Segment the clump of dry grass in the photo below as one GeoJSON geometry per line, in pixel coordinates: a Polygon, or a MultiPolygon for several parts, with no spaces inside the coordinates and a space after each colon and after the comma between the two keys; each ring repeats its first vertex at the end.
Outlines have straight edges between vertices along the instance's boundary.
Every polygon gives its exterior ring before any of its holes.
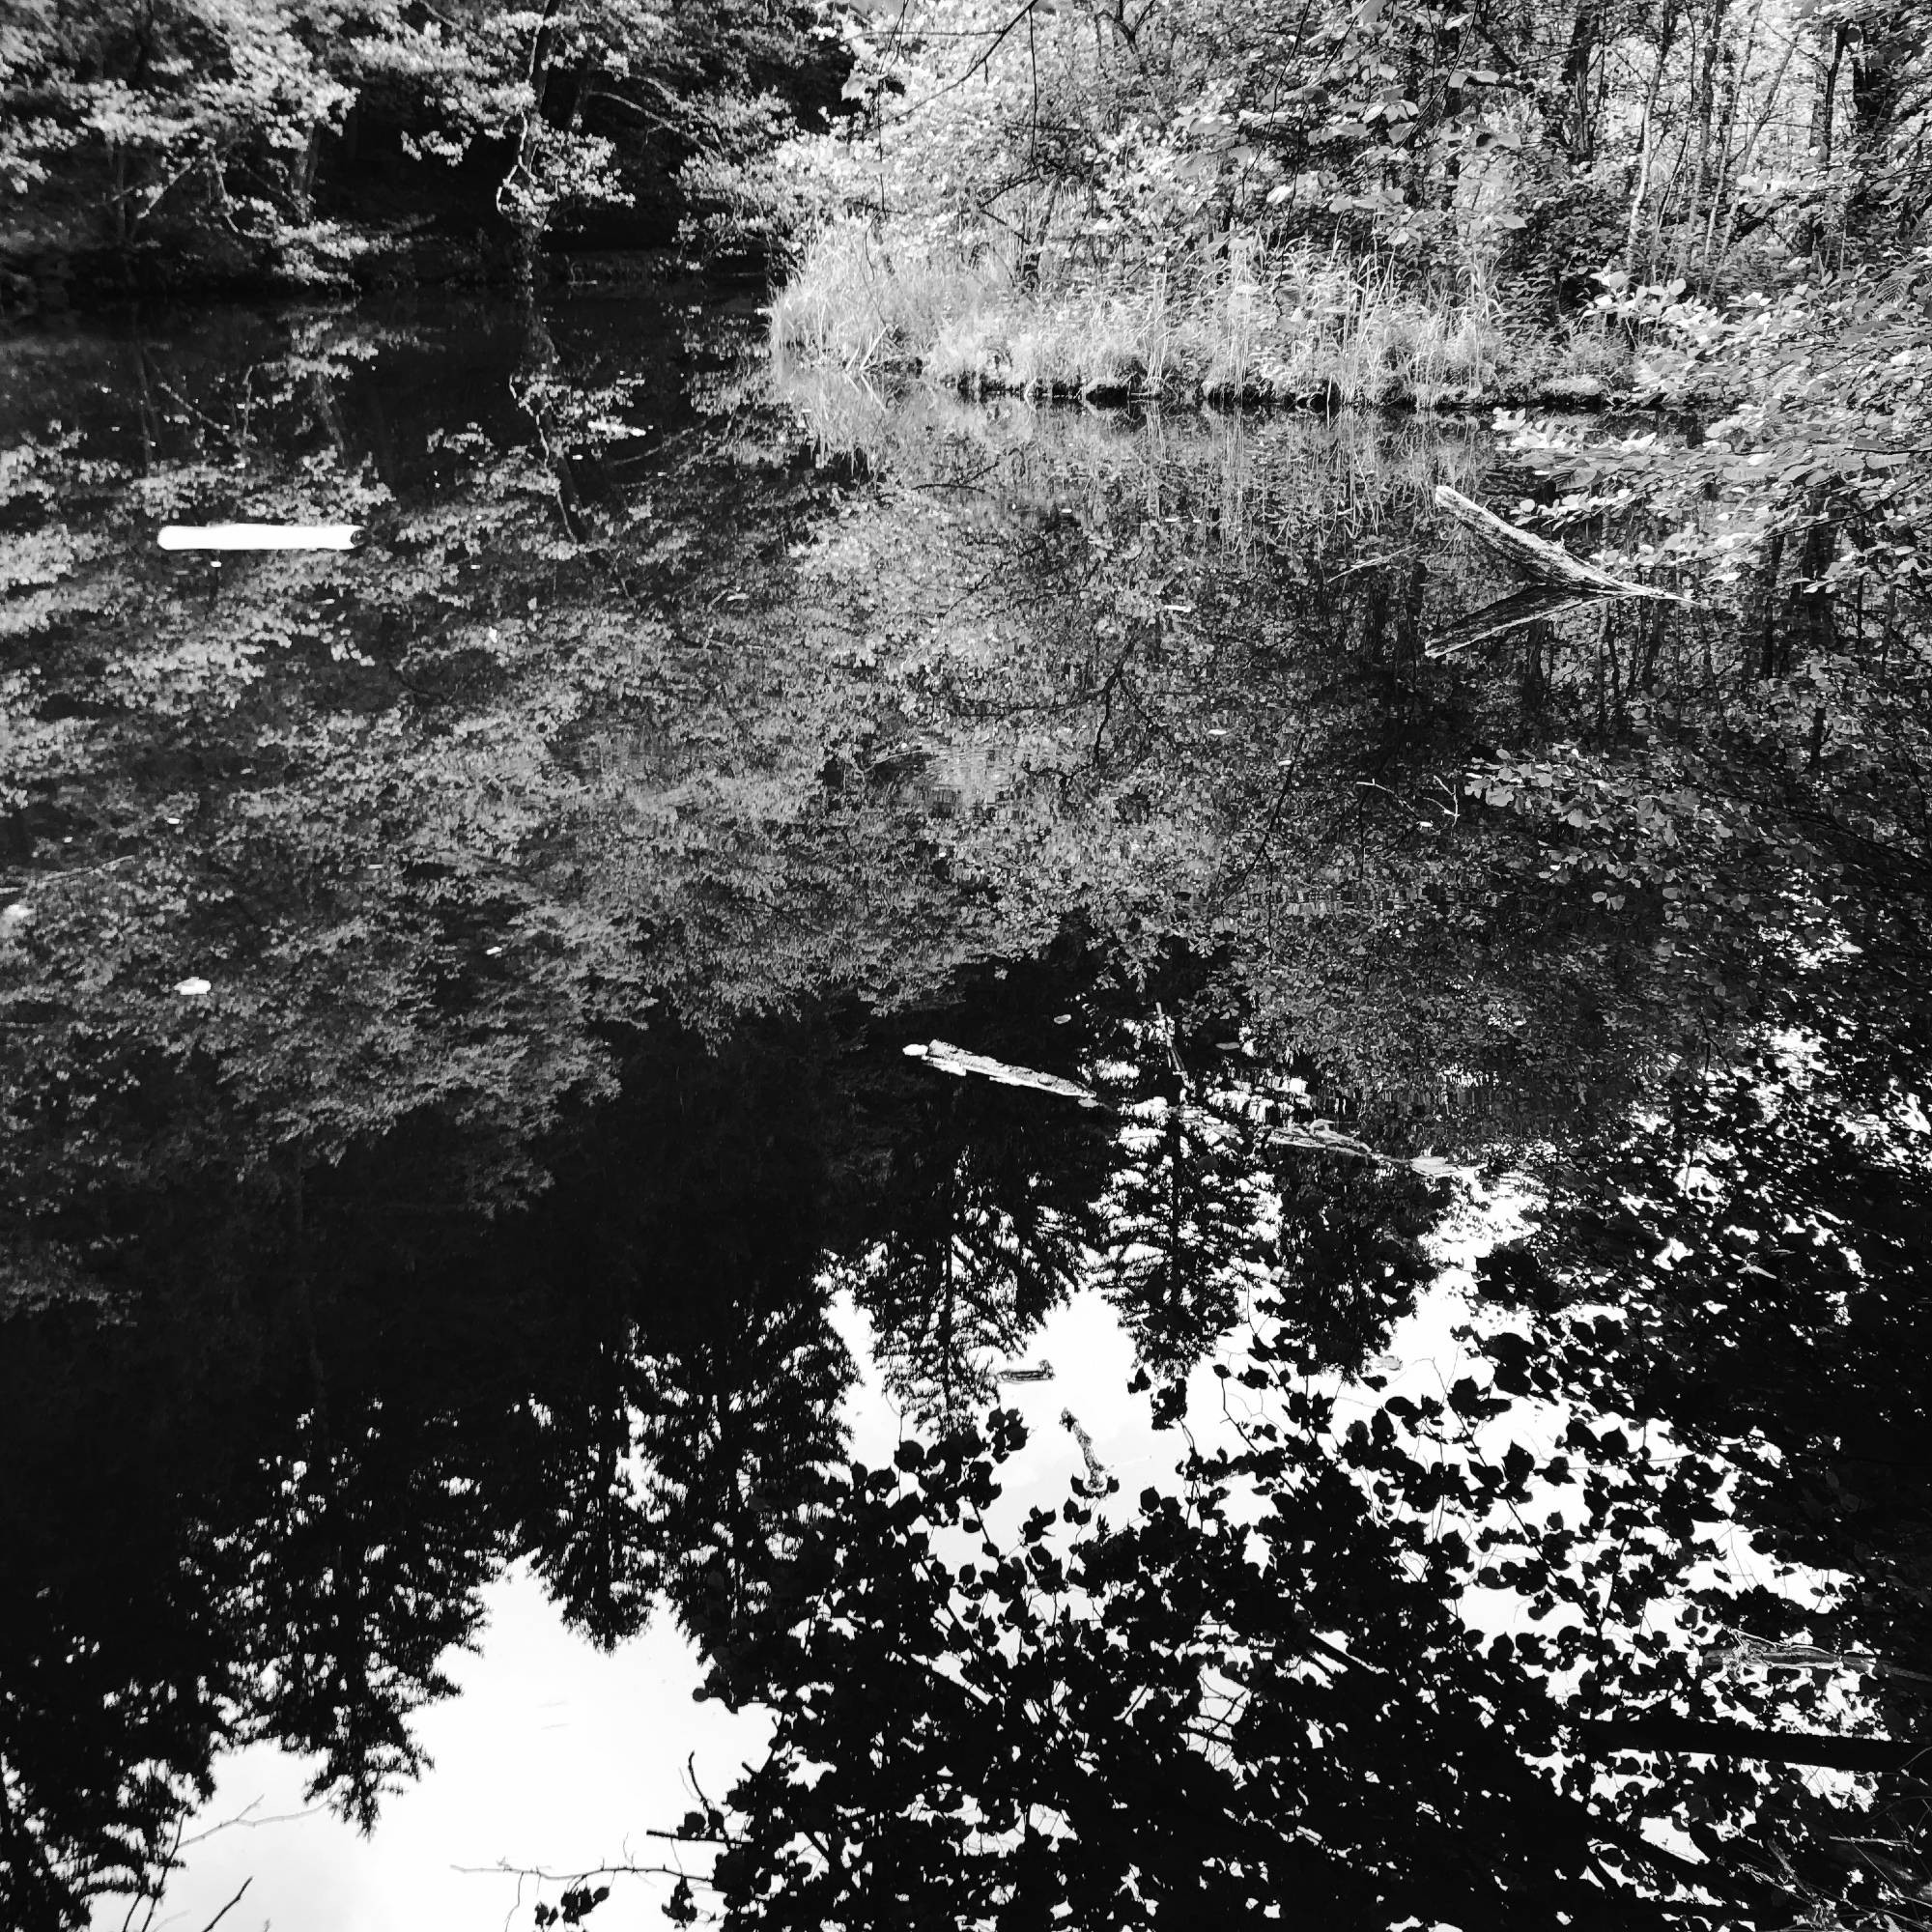
{"type": "Polygon", "coordinates": [[[1003,391],[1025,395],[1124,395],[1150,387],[1148,359],[1140,318],[1120,299],[1095,297],[1046,301],[1034,297],[983,309],[949,324],[920,361],[923,373],[935,383],[973,391],[1003,391]]]}
{"type": "Polygon", "coordinates": [[[830,226],[812,242],[798,270],[774,300],[770,325],[775,345],[814,362],[834,362],[853,372],[916,364],[951,325],[977,314],[998,298],[1000,276],[996,268],[949,258],[928,245],[889,245],[861,221],[847,220],[830,226]]]}
{"type": "Polygon", "coordinates": [[[795,357],[855,371],[917,368],[931,383],[968,392],[1113,399],[1137,394],[1232,402],[1404,405],[1432,409],[1533,392],[1539,384],[1586,400],[1615,382],[1612,346],[1581,338],[1569,350],[1516,339],[1497,296],[1477,279],[1451,299],[1434,300],[1405,283],[1388,264],[1364,263],[1299,244],[1270,249],[1255,235],[1233,234],[1208,254],[1128,278],[1116,272],[1037,274],[1027,286],[993,250],[968,257],[929,245],[883,241],[859,222],[827,228],[773,305],[773,343],[795,357]]]}

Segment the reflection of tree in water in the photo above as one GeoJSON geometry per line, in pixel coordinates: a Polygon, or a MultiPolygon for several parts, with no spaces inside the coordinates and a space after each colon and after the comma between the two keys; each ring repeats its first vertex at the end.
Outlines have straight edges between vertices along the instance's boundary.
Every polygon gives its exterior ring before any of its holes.
{"type": "MultiPolygon", "coordinates": [[[[1028,1337],[1079,1280],[1093,1215],[1086,1196],[1099,1137],[1092,1119],[1062,1098],[960,1088],[949,1081],[901,1122],[901,1138],[891,1153],[870,1242],[842,1272],[875,1330],[875,1353],[888,1388],[909,1414],[963,1420],[991,1398],[995,1370],[1026,1348],[1028,1337]]],[[[946,1076],[922,1075],[931,1085],[946,1076]]]]}
{"type": "Polygon", "coordinates": [[[164,1860],[185,1813],[209,1791],[212,1762],[254,1679],[234,1615],[244,1595],[246,1551],[195,1516],[187,1500],[208,1474],[179,1427],[194,1402],[185,1386],[197,1373],[232,1376],[243,1363],[213,1332],[182,1347],[82,1308],[0,1329],[0,1919],[32,1932],[86,1923],[88,1900],[104,1891],[139,1891],[164,1860]]]}
{"type": "MultiPolygon", "coordinates": [[[[528,1553],[572,1622],[606,1643],[632,1632],[663,1602],[722,1655],[750,1639],[774,1577],[815,1505],[817,1471],[838,1451],[837,1398],[850,1370],[810,1290],[816,1248],[810,1134],[775,1136],[769,1094],[735,1067],[673,1050],[639,1072],[639,1107],[555,1150],[559,1184],[536,1211],[490,1224],[463,1210],[465,1146],[433,1132],[308,1179],[299,1284],[290,1269],[287,1198],[270,1180],[221,1197],[213,1223],[173,1204],[129,1245],[119,1321],[75,1307],[13,1318],[1,1351],[0,1463],[47,1481],[6,1486],[0,1521],[11,1560],[0,1573],[0,1757],[6,1764],[5,1918],[27,1928],[74,1924],[86,1890],[154,1877],[219,1747],[264,1737],[312,1761],[315,1791],[366,1829],[386,1794],[423,1769],[416,1716],[448,1690],[448,1655],[478,1631],[482,1588],[510,1558],[528,1553]],[[709,1131],[679,1133],[679,1091],[709,1131]]],[[[797,1068],[776,1054],[769,1079],[783,1087],[797,1068]]]]}
{"type": "Polygon", "coordinates": [[[1391,1326],[1413,1309],[1415,1295],[1435,1272],[1422,1244],[1445,1206],[1446,1190],[1405,1168],[1379,1166],[1332,1154],[1292,1152],[1280,1157],[1275,1173],[1281,1193],[1278,1272],[1269,1311],[1293,1329],[1315,1366],[1356,1372],[1386,1343],[1391,1326]]]}
{"type": "Polygon", "coordinates": [[[1173,1103],[1130,1122],[1122,1134],[1124,1157],[1106,1197],[1110,1234],[1103,1282],[1133,1342],[1142,1372],[1164,1384],[1159,1412],[1175,1410],[1189,1370],[1239,1321],[1263,1311],[1288,1325],[1311,1367],[1355,1371],[1379,1349],[1433,1270],[1421,1244],[1440,1211],[1443,1191],[1409,1171],[1378,1167],[1356,1157],[1271,1149],[1264,1125],[1173,1103]]]}
{"type": "Polygon", "coordinates": [[[1252,1128],[1182,1102],[1177,1082],[1166,1081],[1172,1092],[1133,1101],[1120,1130],[1118,1160],[1102,1203],[1107,1242],[1100,1280],[1120,1314],[1144,1370],[1177,1392],[1196,1360],[1232,1325],[1266,1276],[1266,1224],[1273,1205],[1252,1128]]]}
{"type": "MultiPolygon", "coordinates": [[[[318,1754],[328,1794],[362,1821],[419,1760],[411,1721],[475,1624],[477,1591],[512,1554],[529,1556],[565,1615],[610,1644],[660,1603],[711,1651],[733,1699],[838,1678],[837,1714],[800,1700],[800,1744],[837,1742],[847,1785],[814,1800],[801,1780],[753,1790],[781,1878],[806,1838],[887,1847],[905,1894],[1033,1910],[1060,1886],[1083,1925],[1142,1882],[1195,1915],[1249,1913],[1256,1872],[1379,1931],[1402,1910],[1465,1923],[1603,1921],[1591,1880],[1623,1910],[1646,1805],[1732,1847],[1761,1782],[1675,1770],[1615,1818],[1524,1781],[1549,1714],[1538,1674],[1559,1665],[1638,1722],[1717,1707],[1632,1636],[1690,1558],[1641,1547],[1645,1510],[1694,1548],[1720,1468],[1784,1554],[1857,1580],[1833,1633],[1844,1649],[1924,1641],[1923,1178],[1895,1136],[1702,1076],[1767,1013],[1828,1035],[1845,1104],[1882,1115],[1922,987],[1848,1008],[1842,940],[1916,952],[1922,922],[1877,916],[1857,867],[1882,868],[1913,826],[1857,734],[1856,785],[1620,720],[1634,696],[1548,634],[1533,678],[1505,660],[1423,666],[1415,648],[1468,559],[1421,520],[1428,485],[1482,442],[1306,423],[1227,440],[1065,425],[1032,441],[1005,499],[884,493],[864,519],[760,416],[727,462],[701,440],[665,462],[581,448],[613,388],[583,383],[559,322],[517,412],[501,384],[469,427],[448,372],[428,413],[403,392],[433,359],[263,373],[272,433],[242,453],[234,369],[190,382],[196,420],[153,411],[75,556],[23,552],[39,576],[9,602],[23,776],[4,826],[36,919],[1,932],[6,1234],[67,1241],[68,1279],[120,1267],[128,1339],[77,1329],[67,1416],[35,1381],[71,1313],[14,1321],[0,1354],[0,1658],[9,1884],[49,1915],[151,1863],[227,1735],[269,1735],[318,1754]],[[848,1369],[824,1320],[829,1288],[849,1282],[902,1402],[956,1419],[1093,1253],[1146,1369],[1173,1388],[1235,1316],[1280,1322],[1268,1365],[1353,1368],[1410,1305],[1438,1201],[1418,1177],[1270,1134],[1265,1080],[1293,1062],[1354,1133],[1406,1157],[1435,1131],[1468,1149],[1565,1140],[1637,1096],[1664,1124],[1632,1138],[1616,1123],[1491,1287],[1525,1329],[1446,1415],[1392,1406],[1325,1470],[1264,1464],[1278,1564],[1256,1581],[1208,1529],[1160,1506],[1080,1555],[1106,1603],[1097,1635],[1044,1610],[1043,1535],[1006,1550],[968,1588],[1022,1639],[996,1660],[903,1596],[931,1567],[906,1530],[840,1501],[834,1411],[848,1369]],[[1663,1417],[1695,1452],[1666,1480],[1630,1444],[1587,1495],[1615,1556],[1563,1547],[1540,1517],[1517,1547],[1477,1548],[1526,1466],[1458,1472],[1456,1427],[1537,1389],[1598,1412],[1663,1417]],[[220,515],[244,484],[291,515],[327,480],[394,542],[340,582],[287,560],[233,569],[216,591],[114,538],[135,501],[220,515]],[[960,991],[960,1011],[920,1023],[998,1056],[1093,1079],[1120,1112],[968,1087],[894,1051],[921,1003],[960,991]],[[1501,1656],[1455,1641],[1444,1606],[1484,1562],[1576,1615],[1501,1656]],[[952,1794],[1015,1817],[1035,1746],[1040,1805],[1081,1816],[1091,1865],[1053,1832],[940,1868],[970,1833],[952,1794]],[[268,1174],[314,1162],[310,1332],[281,1301],[286,1232],[268,1174]],[[1146,1030],[1178,945],[1217,962],[1166,1055],[1146,1030]],[[803,1635],[785,1616],[850,1554],[853,1628],[803,1635]],[[1065,931],[1092,957],[1006,1004],[989,968],[1044,954],[1065,931]],[[1446,1535],[1362,1511],[1335,1481],[1379,1480],[1446,1535]],[[1478,803],[1462,784],[1496,740],[1527,746],[1478,803]],[[948,762],[999,776],[944,796],[902,781],[948,762]],[[220,995],[189,1007],[155,991],[219,960],[220,995]],[[999,1707],[925,1667],[960,1644],[999,1707]],[[1120,1657],[1144,1661],[1144,1712],[1112,1703],[1120,1657]],[[1701,1057],[1673,1094],[1650,1076],[1688,1035],[1701,1057]],[[1370,1643],[1361,1664],[1323,1657],[1329,1630],[1370,1643]],[[1444,1122],[1453,1082],[1490,1110],[1444,1122]]],[[[41,450],[20,515],[38,539],[73,478],[72,448],[41,450]]],[[[1781,1792],[1772,1835],[1831,1824],[1781,1792]]]]}
{"type": "Polygon", "coordinates": [[[851,1370],[817,1303],[765,1304],[723,1296],[703,1308],[630,1314],[622,1336],[588,1341],[586,1356],[568,1370],[571,1386],[550,1385],[521,1402],[501,1457],[510,1493],[521,1496],[512,1535],[569,1621],[604,1648],[639,1634],[660,1604],[672,1608],[688,1632],[721,1654],[752,1638],[774,1573],[822,1499],[822,1469],[842,1448],[836,1408],[851,1370]]]}
{"type": "Polygon", "coordinates": [[[81,1541],[126,1529],[137,1549],[92,1561],[74,1577],[49,1583],[28,1548],[10,1542],[0,1599],[0,1912],[23,1932],[48,1932],[87,1922],[89,1902],[104,1894],[140,1893],[161,1871],[185,1813],[211,1794],[213,1755],[227,1733],[228,1714],[246,1693],[240,1653],[223,1643],[235,1584],[139,1546],[139,1525],[96,1519],[81,1541]],[[137,1621],[142,1634],[131,1655],[115,1632],[99,1636],[102,1589],[112,1589],[113,1621],[137,1621]]]}
{"type": "Polygon", "coordinates": [[[640,1628],[655,1602],[668,1603],[691,1633],[724,1649],[754,1624],[770,1577],[814,1506],[820,1467],[839,1451],[836,1406],[852,1372],[812,1288],[830,1213],[828,1124],[822,1117],[825,1040],[812,1031],[773,1025],[712,1050],[668,1034],[636,1057],[623,1094],[565,1168],[557,1212],[576,1219],[584,1279],[571,1293],[583,1331],[555,1380],[521,1403],[508,1478],[526,1492],[520,1521],[541,1575],[573,1622],[607,1644],[640,1628]]]}
{"type": "Polygon", "coordinates": [[[950,1075],[895,1049],[943,1037],[1002,1063],[1077,1078],[1089,1041],[1086,994],[1103,964],[1081,933],[1070,929],[1039,957],[960,974],[953,992],[959,1004],[897,1021],[880,1042],[880,1058],[855,1059],[842,1078],[830,1153],[842,1206],[828,1241],[830,1286],[848,1290],[871,1326],[873,1353],[894,1400],[914,1416],[968,1417],[991,1398],[994,1375],[1027,1347],[1030,1335],[1080,1280],[1094,1235],[1094,1202],[1105,1170],[1108,1130],[1103,1115],[1062,1096],[950,1075]]]}
{"type": "Polygon", "coordinates": [[[325,1798],[363,1831],[372,1830],[383,1801],[417,1777],[428,1764],[412,1724],[421,1708],[454,1693],[443,1664],[451,1652],[473,1641],[483,1619],[479,1594],[505,1551],[492,1500],[480,1493],[456,1417],[417,1409],[407,1389],[359,1395],[331,1388],[300,1421],[293,1458],[264,1465],[273,1498],[246,1531],[254,1561],[234,1624],[248,1635],[260,1672],[242,1726],[315,1762],[308,1796],[325,1798]]]}
{"type": "Polygon", "coordinates": [[[1189,1923],[1266,1923],[1289,1896],[1321,1924],[1364,1932],[1417,1920],[1534,1932],[1555,1923],[1708,1931],[1788,1922],[1784,1876],[1822,1867],[1804,1833],[1823,1814],[1793,1775],[1714,1773],[1697,1783],[1699,1840],[1745,1856],[1702,1865],[1645,1834],[1684,1795],[1630,1780],[1600,1789],[1563,1774],[1560,1753],[1592,1750],[1588,1730],[1508,1639],[1485,1643],[1458,1615],[1471,1546],[1387,1509],[1421,1442],[1391,1413],[1338,1453],[1296,1371],[1258,1360],[1242,1378],[1274,1417],[1237,1456],[1191,1459],[1179,1495],[1148,1494],[1119,1528],[1080,1490],[996,1545],[983,1528],[1005,1460],[1024,1438],[1011,1415],[994,1417],[991,1445],[968,1435],[902,1446],[896,1470],[853,1475],[845,1501],[801,1560],[810,1612],[769,1661],[777,1731],[771,1751],[730,1793],[713,1883],[729,1926],[1014,1922],[1127,1928],[1173,1917],[1189,1923]],[[1233,1490],[1260,1499],[1254,1529],[1241,1535],[1229,1499],[1233,1490]]]}
{"type": "Polygon", "coordinates": [[[652,1545],[663,1553],[663,1596],[728,1682],[766,1634],[774,1592],[801,1541],[830,1505],[834,1492],[827,1474],[844,1448],[837,1403],[852,1374],[845,1350],[816,1300],[765,1300],[753,1295],[707,1312],[702,1321],[669,1323],[639,1361],[640,1446],[646,1461],[644,1520],[652,1545]]]}
{"type": "Polygon", "coordinates": [[[1289,1323],[1312,1366],[1355,1370],[1381,1345],[1431,1271],[1421,1244],[1444,1206],[1444,1191],[1406,1167],[1382,1163],[1358,1151],[1325,1151],[1301,1144],[1317,1132],[1305,1077],[1287,1083],[1239,1046],[1239,986],[1227,959],[1200,961],[1179,954],[1166,962],[1162,982],[1181,1003],[1154,1000],[1151,1023],[1121,1027],[1108,1056],[1108,1092],[1122,1112],[1116,1152],[1103,1202],[1102,1285],[1133,1339],[1141,1374],[1163,1383],[1158,1411],[1168,1414],[1180,1400],[1188,1372],[1227,1330],[1262,1310],[1289,1323]]]}
{"type": "Polygon", "coordinates": [[[1847,1108],[1828,1037],[1823,1063],[1806,1068],[1802,1041],[1705,1076],[1686,1068],[1648,1127],[1594,1152],[1552,1201],[1530,1238],[1491,1256],[1482,1272],[1491,1294],[1532,1314],[1547,1379],[1605,1409],[1662,1417],[1688,1446],[1736,1468],[1739,1512],[1787,1560],[1844,1570],[1856,1579],[1823,1628],[1836,1646],[1911,1662],[1932,1653],[1932,1298],[1927,1297],[1927,1237],[1932,1229],[1932,1172],[1922,1131],[1909,1120],[1909,1062],[1894,1059],[1902,1083],[1871,1108],[1847,1108]]]}
{"type": "Polygon", "coordinates": [[[603,1650],[643,1630],[664,1582],[664,1567],[638,1467],[639,1381],[636,1317],[623,1304],[608,1307],[593,1298],[582,1312],[578,1345],[540,1387],[521,1396],[505,1432],[501,1467],[518,1500],[518,1541],[530,1552],[534,1569],[568,1618],[603,1650]]]}

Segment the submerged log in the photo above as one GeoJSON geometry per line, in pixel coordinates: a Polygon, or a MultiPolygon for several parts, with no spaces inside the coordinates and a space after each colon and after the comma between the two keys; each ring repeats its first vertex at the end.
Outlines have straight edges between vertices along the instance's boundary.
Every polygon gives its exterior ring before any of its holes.
{"type": "Polygon", "coordinates": [[[1531,579],[1586,598],[1636,597],[1688,605],[1693,601],[1676,592],[1623,579],[1573,556],[1559,545],[1519,528],[1445,484],[1435,487],[1435,503],[1531,579]]]}

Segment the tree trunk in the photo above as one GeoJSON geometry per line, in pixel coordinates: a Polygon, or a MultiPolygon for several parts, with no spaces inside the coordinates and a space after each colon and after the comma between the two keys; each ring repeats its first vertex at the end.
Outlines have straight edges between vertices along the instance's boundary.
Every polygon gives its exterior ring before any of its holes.
{"type": "Polygon", "coordinates": [[[1713,151],[1717,118],[1718,79],[1727,0],[1710,0],[1701,20],[1693,14],[1693,37],[1691,52],[1691,118],[1695,135],[1695,160],[1691,175],[1690,194],[1673,258],[1678,275],[1688,275],[1698,230],[1712,184],[1713,151]]]}
{"type": "MultiPolygon", "coordinates": [[[[1815,655],[1825,655],[1833,649],[1835,639],[1833,597],[1828,588],[1798,589],[1794,594],[1805,623],[1808,649],[1815,655]]],[[[1837,541],[1834,524],[1821,514],[1806,533],[1801,563],[1804,582],[1815,585],[1823,582],[1836,554],[1837,541]]],[[[1783,668],[1788,672],[1793,667],[1792,642],[1787,636],[1782,661],[1783,668]]]]}
{"type": "Polygon", "coordinates": [[[1821,58],[1817,89],[1813,102],[1810,130],[1810,143],[1821,172],[1830,168],[1833,155],[1837,84],[1847,42],[1847,28],[1840,21],[1829,27],[1829,54],[1821,58]]]}
{"type": "Polygon", "coordinates": [[[1845,228],[1851,237],[1875,236],[1894,196],[1887,193],[1891,148],[1904,109],[1911,64],[1918,49],[1908,25],[1861,22],[1850,41],[1852,118],[1856,179],[1846,204],[1845,228]]]}
{"type": "Polygon", "coordinates": [[[1656,107],[1672,49],[1678,21],[1678,9],[1674,0],[1666,0],[1657,31],[1657,59],[1643,100],[1638,142],[1639,156],[1627,225],[1625,269],[1637,279],[1650,279],[1650,264],[1640,272],[1638,262],[1638,237],[1649,193],[1656,148],[1656,107]]]}
{"type": "Polygon", "coordinates": [[[1777,607],[1776,590],[1782,559],[1783,530],[1775,527],[1767,536],[1761,582],[1761,632],[1759,661],[1759,675],[1767,678],[1776,674],[1777,663],[1777,607]]]}
{"type": "Polygon", "coordinates": [[[1563,150],[1573,170],[1588,168],[1595,155],[1595,120],[1590,84],[1602,30],[1603,0],[1579,0],[1561,73],[1559,98],[1547,126],[1550,141],[1563,150]]]}

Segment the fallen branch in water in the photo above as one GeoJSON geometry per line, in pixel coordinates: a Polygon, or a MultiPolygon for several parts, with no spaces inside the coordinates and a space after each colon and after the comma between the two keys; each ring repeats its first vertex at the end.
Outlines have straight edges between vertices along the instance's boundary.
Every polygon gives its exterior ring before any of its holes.
{"type": "Polygon", "coordinates": [[[1060,1424],[1075,1437],[1082,1454],[1089,1481],[1097,1489],[1106,1490],[1110,1484],[1108,1472],[1097,1459],[1091,1435],[1080,1423],[1069,1407],[1063,1409],[1060,1424]]]}
{"type": "Polygon", "coordinates": [[[1559,587],[1616,597],[1634,596],[1684,604],[1691,601],[1679,593],[1620,578],[1573,556],[1559,545],[1513,526],[1444,483],[1435,490],[1435,504],[1527,574],[1559,587]]]}
{"type": "Polygon", "coordinates": [[[1047,1381],[1054,1378],[1056,1373],[1052,1364],[1043,1358],[1037,1366],[1004,1370],[994,1373],[990,1378],[993,1383],[1047,1381]]]}
{"type": "Polygon", "coordinates": [[[1429,642],[1423,655],[1433,660],[1445,658],[1532,622],[1548,620],[1605,601],[1604,594],[1596,591],[1572,591],[1542,582],[1520,589],[1468,614],[1437,633],[1429,642]]]}

